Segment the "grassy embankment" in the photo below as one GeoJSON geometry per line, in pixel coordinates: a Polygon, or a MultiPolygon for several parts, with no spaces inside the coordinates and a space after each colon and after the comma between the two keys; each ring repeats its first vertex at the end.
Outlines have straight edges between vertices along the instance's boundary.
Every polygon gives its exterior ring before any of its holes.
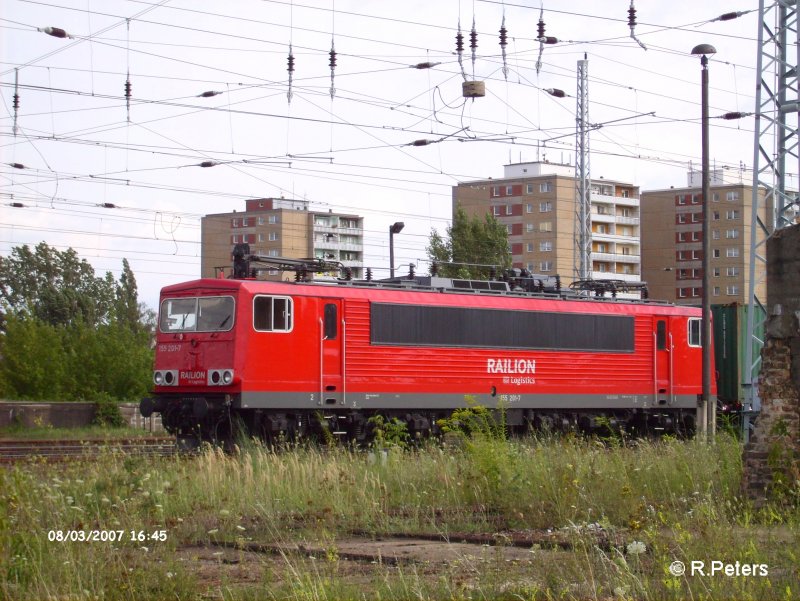
{"type": "Polygon", "coordinates": [[[83,462],[49,465],[35,463],[0,468],[0,598],[196,599],[202,596],[231,599],[635,599],[793,599],[799,595],[800,516],[796,508],[775,504],[756,510],[740,497],[741,449],[737,441],[721,436],[714,446],[671,440],[624,445],[570,438],[514,441],[480,437],[458,447],[431,445],[415,450],[391,449],[385,456],[341,449],[298,448],[277,453],[254,446],[233,457],[211,449],[196,458],[127,457],[111,453],[83,462]],[[573,544],[570,551],[531,547],[528,562],[506,562],[487,547],[485,561],[444,565],[354,565],[338,557],[336,543],[356,531],[382,536],[395,532],[493,532],[552,528],[573,544]],[[292,554],[247,559],[247,578],[233,578],[197,559],[206,545],[220,541],[299,542],[323,546],[327,551],[320,559],[292,554]],[[676,560],[768,565],[768,577],[671,575],[667,568],[676,560]],[[123,531],[123,542],[61,542],[48,540],[48,532],[70,530],[123,531]],[[596,544],[598,528],[622,543],[612,549],[596,544]],[[130,540],[136,537],[166,531],[166,541],[130,540]]]}

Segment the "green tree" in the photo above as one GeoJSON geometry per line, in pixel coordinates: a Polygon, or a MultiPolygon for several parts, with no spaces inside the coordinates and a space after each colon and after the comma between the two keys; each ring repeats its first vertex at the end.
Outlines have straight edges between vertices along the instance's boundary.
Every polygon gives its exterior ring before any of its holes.
{"type": "Polygon", "coordinates": [[[95,276],[92,266],[71,249],[60,252],[41,242],[33,252],[26,246],[14,248],[10,256],[0,259],[0,315],[4,318],[0,346],[0,393],[9,398],[40,400],[136,400],[148,391],[153,355],[150,343],[155,314],[139,303],[135,277],[126,259],[119,282],[108,272],[101,278],[95,276]]]}
{"type": "Polygon", "coordinates": [[[508,246],[508,236],[506,227],[497,221],[493,215],[486,213],[483,218],[479,216],[468,216],[463,207],[458,206],[454,214],[452,225],[447,228],[447,238],[442,237],[436,230],[432,230],[427,251],[429,261],[437,263],[439,276],[450,277],[485,279],[489,277],[493,267],[498,273],[511,266],[511,256],[508,246]]]}
{"type": "Polygon", "coordinates": [[[33,251],[26,245],[13,248],[9,257],[0,257],[0,304],[4,313],[30,316],[52,325],[66,325],[81,321],[91,325],[102,323],[108,319],[115,297],[115,287],[113,279],[109,274],[104,278],[95,277],[94,268],[84,259],[80,259],[72,248],[62,252],[41,241],[33,251]]]}

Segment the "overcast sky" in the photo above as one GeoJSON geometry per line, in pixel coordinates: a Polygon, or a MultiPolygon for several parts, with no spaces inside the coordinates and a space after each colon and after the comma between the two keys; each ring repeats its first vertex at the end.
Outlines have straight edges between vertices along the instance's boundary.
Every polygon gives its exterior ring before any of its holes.
{"type": "Polygon", "coordinates": [[[122,258],[127,256],[138,280],[141,300],[155,308],[160,287],[199,276],[201,215],[243,210],[246,197],[308,198],[313,208],[365,215],[365,265],[388,266],[388,226],[402,220],[407,226],[395,239],[397,265],[423,260],[431,228],[444,232],[451,214],[451,187],[462,181],[503,176],[503,164],[538,159],[574,163],[577,60],[589,59],[589,122],[598,126],[591,134],[591,176],[631,182],[644,190],[685,186],[688,168],[700,166],[700,60],[689,53],[696,44],[710,43],[718,50],[709,63],[712,165],[742,172],[745,181],[752,181],[753,117],[731,122],[716,118],[729,111],[754,111],[759,17],[755,0],[735,4],[714,0],[637,1],[636,42],[628,26],[629,0],[552,0],[543,2],[545,34],[560,40],[542,51],[536,40],[540,1],[376,0],[231,0],[227,2],[86,0],[3,0],[0,6],[1,84],[0,251],[4,256],[15,246],[43,241],[60,248],[73,247],[100,272],[120,273],[122,258]],[[486,97],[464,100],[460,87],[464,79],[486,82],[486,97]],[[461,70],[454,48],[459,20],[466,39],[461,70]],[[509,39],[504,63],[498,36],[504,16],[509,39]],[[59,39],[36,29],[59,27],[73,37],[59,39]],[[474,62],[468,42],[474,19],[478,45],[474,62]],[[290,89],[286,61],[292,44],[295,68],[290,89]],[[714,20],[733,10],[747,13],[736,20],[714,20]],[[332,44],[337,54],[332,82],[329,61],[332,44]],[[124,96],[127,73],[132,87],[129,104],[124,96]],[[14,112],[15,76],[18,80],[19,110],[14,112]],[[562,89],[567,97],[556,99],[546,89],[562,89]],[[411,68],[421,62],[440,63],[429,69],[411,68]],[[413,146],[418,139],[435,143],[413,146]]]}

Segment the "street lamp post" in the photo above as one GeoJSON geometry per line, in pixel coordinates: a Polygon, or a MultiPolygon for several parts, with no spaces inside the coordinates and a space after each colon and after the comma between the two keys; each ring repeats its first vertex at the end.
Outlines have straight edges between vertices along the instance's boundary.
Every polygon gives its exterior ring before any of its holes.
{"type": "Polygon", "coordinates": [[[395,234],[399,233],[403,230],[404,226],[404,222],[396,222],[390,226],[389,231],[390,236],[389,240],[390,262],[390,277],[394,278],[395,273],[394,260],[394,244],[393,239],[395,234]]]}
{"type": "Polygon", "coordinates": [[[701,44],[694,47],[691,52],[692,55],[700,55],[701,63],[702,113],[701,117],[702,133],[702,308],[701,319],[702,329],[701,333],[702,349],[702,404],[705,410],[705,433],[709,441],[713,441],[715,428],[716,404],[711,398],[711,311],[710,304],[711,292],[710,263],[711,246],[710,223],[711,219],[710,200],[709,135],[709,102],[708,55],[716,54],[716,49],[711,44],[701,44]]]}

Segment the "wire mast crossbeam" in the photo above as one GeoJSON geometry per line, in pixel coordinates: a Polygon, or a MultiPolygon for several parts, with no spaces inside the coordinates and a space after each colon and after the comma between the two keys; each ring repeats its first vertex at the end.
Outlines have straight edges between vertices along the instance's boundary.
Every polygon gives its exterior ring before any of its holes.
{"type": "Polygon", "coordinates": [[[760,369],[760,352],[764,341],[757,336],[766,314],[766,298],[759,298],[759,284],[763,284],[766,278],[766,240],[776,231],[791,224],[790,214],[796,210],[798,200],[797,191],[786,192],[786,159],[791,157],[800,173],[800,155],[798,149],[798,69],[800,51],[796,0],[779,0],[766,5],[765,0],[759,0],[760,23],[758,37],[758,53],[756,71],[759,78],[756,93],[756,102],[749,274],[749,293],[743,386],[745,397],[745,436],[747,432],[746,424],[750,414],[760,411],[760,400],[757,388],[758,373],[760,369]],[[766,190],[762,200],[759,194],[760,189],[766,190]]]}

